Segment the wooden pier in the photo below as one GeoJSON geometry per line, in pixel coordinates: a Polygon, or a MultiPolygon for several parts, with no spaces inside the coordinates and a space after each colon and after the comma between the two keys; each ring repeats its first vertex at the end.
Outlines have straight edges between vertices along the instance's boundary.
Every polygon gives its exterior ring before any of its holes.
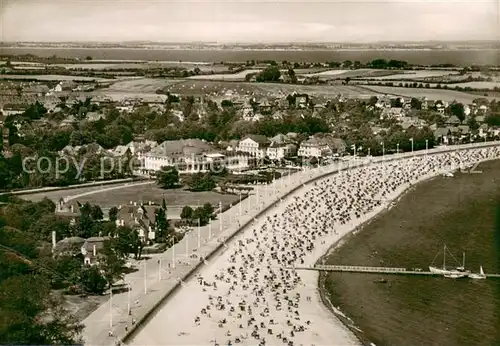
{"type": "MultiPolygon", "coordinates": [[[[416,275],[439,276],[443,276],[442,274],[438,274],[427,271],[421,271],[412,269],[391,267],[381,267],[359,266],[333,265],[317,265],[313,266],[307,267],[296,266],[288,269],[301,270],[323,271],[338,272],[357,273],[380,274],[409,275],[416,275]]],[[[487,278],[500,278],[500,274],[485,274],[487,278]]]]}

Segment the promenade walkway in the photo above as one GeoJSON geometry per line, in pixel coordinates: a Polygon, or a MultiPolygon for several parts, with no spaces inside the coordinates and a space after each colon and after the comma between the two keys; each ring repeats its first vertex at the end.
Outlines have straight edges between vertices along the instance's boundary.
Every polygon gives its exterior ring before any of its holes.
{"type": "Polygon", "coordinates": [[[139,322],[174,288],[178,286],[180,278],[186,277],[190,273],[201,263],[198,256],[205,257],[214,252],[227,239],[236,233],[245,224],[250,222],[266,208],[270,208],[293,190],[315,179],[346,169],[366,164],[393,160],[417,156],[477,147],[497,146],[498,142],[482,143],[467,146],[438,148],[424,152],[403,154],[374,158],[365,158],[346,163],[342,162],[315,169],[308,169],[280,179],[269,185],[258,185],[253,194],[240,204],[219,215],[219,219],[206,226],[194,229],[180,242],[162,254],[154,256],[149,260],[141,262],[137,271],[126,276],[125,280],[131,289],[130,294],[126,292],[114,295],[111,300],[104,304],[83,321],[85,325],[84,336],[85,343],[91,345],[109,345],[123,339],[136,325],[132,326],[133,318],[139,322]],[[113,331],[114,337],[108,336],[109,330],[113,331]],[[130,305],[131,315],[126,314],[130,305]]]}

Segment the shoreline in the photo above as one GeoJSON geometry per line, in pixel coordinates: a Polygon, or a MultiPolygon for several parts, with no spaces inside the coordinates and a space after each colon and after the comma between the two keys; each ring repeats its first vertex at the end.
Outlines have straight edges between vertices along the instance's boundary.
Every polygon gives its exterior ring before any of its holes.
{"type": "MultiPolygon", "coordinates": [[[[363,232],[368,226],[382,218],[400,203],[402,199],[412,192],[419,189],[424,184],[428,184],[440,177],[442,172],[438,172],[432,176],[423,178],[405,188],[393,199],[391,199],[387,205],[374,215],[365,220],[358,225],[350,232],[344,235],[333,244],[329,248],[318,260],[315,264],[325,264],[330,257],[344,246],[348,244],[359,232],[363,232]]],[[[323,304],[335,317],[341,321],[343,325],[353,333],[364,346],[375,346],[375,343],[367,337],[362,329],[356,324],[356,320],[352,319],[345,311],[334,305],[330,298],[331,292],[328,291],[325,282],[330,272],[319,272],[317,283],[317,288],[323,304]]],[[[479,165],[493,161],[500,161],[500,158],[489,158],[479,162],[479,165]]],[[[448,172],[458,173],[458,170],[449,170],[448,172]]],[[[342,294],[336,291],[336,294],[340,295],[342,294]]]]}
{"type": "MultiPolygon", "coordinates": [[[[133,344],[160,344],[165,342],[164,336],[168,335],[172,343],[176,344],[208,342],[199,335],[217,335],[217,340],[224,339],[223,334],[217,334],[223,332],[215,326],[202,333],[190,323],[189,315],[195,316],[203,306],[203,299],[208,294],[199,292],[199,286],[191,278],[185,282],[185,289],[177,291],[176,296],[172,296],[149,323],[144,325],[144,329],[129,341],[133,344]],[[193,305],[186,309],[184,302],[191,299],[193,305]],[[176,323],[176,331],[166,328],[175,321],[176,323]],[[182,311],[186,319],[181,319],[175,311],[182,311]],[[183,337],[183,335],[193,335],[183,337]]],[[[310,335],[318,345],[329,340],[346,344],[347,340],[356,339],[356,344],[359,344],[360,339],[335,316],[331,314],[331,311],[317,295],[301,312],[301,316],[309,316],[318,325],[323,325],[320,329],[313,328],[310,335]],[[325,333],[332,333],[329,339],[325,337],[325,333]],[[336,325],[340,328],[331,328],[336,325]],[[346,333],[352,337],[348,337],[346,333]]],[[[431,171],[420,179],[413,180],[412,184],[405,185],[395,191],[392,198],[386,198],[392,202],[398,199],[404,193],[421,181],[428,180],[451,168],[440,169],[431,171]]],[[[338,229],[344,236],[356,231],[358,225],[363,224],[387,208],[388,203],[362,217],[355,225],[349,224],[338,229]]],[[[305,296],[313,291],[318,294],[317,275],[314,271],[312,275],[306,273],[300,275],[304,284],[309,289],[299,288],[300,294],[305,296]]],[[[333,247],[329,244],[326,248],[322,245],[317,244],[314,251],[308,254],[305,258],[307,265],[312,265],[325,254],[325,251],[333,247]]],[[[204,270],[203,277],[210,276],[215,273],[217,268],[222,269],[229,251],[223,251],[219,255],[221,263],[213,263],[204,270]]],[[[330,172],[317,177],[317,181],[327,179],[337,172],[330,172]]],[[[329,236],[323,239],[331,245],[327,238],[340,239],[331,232],[329,236]]],[[[238,335],[239,331],[231,329],[232,335],[238,335]]],[[[314,188],[315,184],[307,183],[308,188],[314,188]]],[[[239,234],[236,240],[246,236],[243,234],[239,234]]],[[[277,208],[281,209],[285,207],[278,204],[277,208]]],[[[295,195],[291,193],[287,198],[295,195]]],[[[278,210],[274,214],[280,214],[278,210]]],[[[244,293],[239,292],[237,296],[244,293]]]]}
{"type": "MultiPolygon", "coordinates": [[[[190,269],[182,265],[178,268],[181,272],[174,273],[153,284],[148,290],[153,290],[146,297],[141,292],[142,280],[132,284],[138,288],[132,299],[141,299],[142,307],[134,307],[134,314],[137,318],[138,323],[129,327],[128,331],[124,330],[128,323],[118,316],[115,329],[117,338],[125,343],[137,332],[138,327],[143,327],[143,322],[147,320],[145,315],[155,314],[156,308],[170,301],[169,297],[171,289],[180,284],[177,278],[181,277],[188,285],[193,275],[186,275],[186,270],[190,269]]],[[[295,178],[290,186],[284,181],[286,188],[279,188],[278,194],[259,200],[266,205],[260,210],[259,215],[268,207],[279,205],[280,197],[284,198],[302,187],[304,183],[308,186],[319,180],[341,173],[347,169],[363,166],[373,163],[377,163],[396,161],[410,157],[425,156],[424,152],[405,153],[394,157],[387,156],[384,161],[380,158],[372,158],[370,163],[365,160],[349,163],[348,167],[336,165],[327,166],[309,171],[300,172],[295,178]]],[[[103,328],[102,321],[106,320],[109,312],[106,302],[91,315],[86,324],[86,340],[91,344],[95,345],[112,342],[107,334],[108,329],[103,328]]],[[[429,150],[429,156],[448,152],[459,152],[463,150],[499,147],[499,142],[488,142],[456,147],[441,147],[429,150]]],[[[222,245],[213,238],[210,242],[203,241],[203,246],[196,253],[207,255],[214,250],[213,246],[222,245]]],[[[124,309],[126,305],[126,295],[120,294],[113,299],[115,309],[124,309]]],[[[175,245],[176,263],[182,255],[186,244],[175,245]]],[[[243,216],[242,223],[255,219],[255,207],[243,216]]],[[[324,309],[326,313],[325,319],[338,321],[320,301],[319,308],[324,309]]],[[[311,286],[304,294],[317,291],[317,278],[315,277],[311,286]]],[[[163,254],[163,258],[167,261],[173,253],[171,249],[163,254]]],[[[231,228],[224,230],[224,234],[240,232],[231,228]]],[[[199,269],[202,262],[189,260],[199,269]]],[[[155,277],[154,270],[148,269],[149,276],[155,277]]],[[[193,234],[190,244],[195,244],[196,234],[193,234]]],[[[237,209],[231,208],[228,212],[232,213],[237,209]]],[[[327,248],[319,254],[320,258],[328,248],[327,248]]],[[[256,195],[252,195],[250,199],[255,200],[256,195]]],[[[154,269],[154,263],[147,263],[152,265],[154,269]]],[[[275,183],[279,186],[279,180],[275,183]]],[[[144,323],[144,328],[148,325],[144,323]]],[[[185,290],[177,290],[181,292],[185,290]]]]}
{"type": "MultiPolygon", "coordinates": [[[[433,180],[440,175],[439,173],[435,175],[421,180],[415,183],[410,185],[398,194],[395,198],[390,200],[388,204],[369,218],[358,225],[331,245],[327,252],[322,255],[316,262],[315,264],[324,264],[330,256],[344,245],[349,242],[349,240],[359,232],[362,232],[364,228],[382,216],[395,206],[404,196],[412,191],[421,183],[426,183],[433,180]]],[[[363,346],[372,346],[374,345],[364,334],[363,330],[356,326],[355,321],[345,314],[342,310],[337,307],[335,307],[328,296],[328,292],[325,286],[326,272],[319,272],[317,283],[317,288],[323,304],[329,309],[332,314],[342,322],[344,326],[350,330],[358,339],[363,346]]]]}

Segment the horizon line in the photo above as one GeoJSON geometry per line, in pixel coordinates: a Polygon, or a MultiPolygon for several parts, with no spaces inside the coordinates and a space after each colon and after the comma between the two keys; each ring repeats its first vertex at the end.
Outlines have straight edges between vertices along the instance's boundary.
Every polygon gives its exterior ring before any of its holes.
{"type": "Polygon", "coordinates": [[[100,44],[129,44],[133,43],[138,44],[216,44],[226,44],[271,45],[281,45],[285,44],[290,45],[308,45],[331,44],[398,44],[411,43],[411,44],[424,43],[498,43],[499,41],[495,39],[464,39],[462,40],[410,40],[368,41],[309,41],[296,42],[290,41],[271,41],[267,42],[247,41],[174,41],[159,41],[137,40],[118,41],[94,40],[85,41],[81,40],[69,41],[65,40],[41,41],[0,41],[0,44],[8,44],[37,43],[42,44],[59,43],[68,43],[83,44],[87,43],[100,44]]]}

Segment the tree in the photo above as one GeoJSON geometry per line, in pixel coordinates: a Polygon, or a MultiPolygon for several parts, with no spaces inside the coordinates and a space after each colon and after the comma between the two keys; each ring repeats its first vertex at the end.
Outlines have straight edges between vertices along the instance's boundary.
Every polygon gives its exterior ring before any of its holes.
{"type": "Polygon", "coordinates": [[[480,126],[475,117],[472,117],[468,119],[467,123],[471,130],[475,131],[475,130],[479,129],[480,126]]]}
{"type": "Polygon", "coordinates": [[[115,222],[117,220],[118,212],[119,212],[117,207],[111,207],[108,212],[109,220],[113,222],[115,222]]]}
{"type": "Polygon", "coordinates": [[[93,205],[90,210],[90,215],[94,221],[99,221],[103,219],[103,214],[102,210],[99,205],[93,205]]]}
{"type": "Polygon", "coordinates": [[[193,209],[189,206],[184,206],[181,212],[181,216],[180,214],[181,219],[186,220],[188,220],[192,218],[193,216],[193,209]]]}
{"type": "Polygon", "coordinates": [[[101,252],[99,260],[99,269],[102,270],[103,275],[107,282],[110,288],[113,284],[113,283],[123,278],[123,266],[125,265],[125,261],[123,257],[118,250],[116,246],[116,240],[114,239],[104,241],[104,247],[101,252]]]}
{"type": "Polygon", "coordinates": [[[401,99],[399,98],[393,98],[395,99],[391,99],[391,107],[395,107],[399,108],[402,107],[401,99]]]}
{"type": "Polygon", "coordinates": [[[450,110],[451,114],[457,116],[458,118],[461,122],[465,119],[465,115],[464,106],[462,103],[452,103],[450,106],[450,110]]]}
{"type": "Polygon", "coordinates": [[[222,100],[221,105],[223,108],[232,107],[233,107],[233,105],[232,101],[228,100],[222,100]]]}
{"type": "Polygon", "coordinates": [[[280,72],[279,67],[275,66],[270,66],[265,69],[265,70],[258,74],[256,78],[257,82],[277,82],[281,76],[280,72]]]}
{"type": "Polygon", "coordinates": [[[420,110],[422,105],[422,102],[416,98],[412,98],[411,101],[411,108],[414,109],[420,110]]]}
{"type": "Polygon", "coordinates": [[[374,106],[376,105],[378,101],[378,97],[376,96],[371,96],[369,100],[369,105],[374,106]]]}
{"type": "Polygon", "coordinates": [[[91,56],[87,56],[86,55],[85,60],[90,61],[92,60],[92,57],[91,56]]]}
{"type": "Polygon", "coordinates": [[[485,122],[490,126],[500,126],[500,114],[493,114],[486,117],[485,122]]]}
{"type": "Polygon", "coordinates": [[[209,215],[212,220],[214,212],[215,211],[213,205],[210,203],[206,203],[203,205],[203,209],[204,209],[206,214],[209,215]]]}
{"type": "Polygon", "coordinates": [[[27,345],[42,344],[58,345],[83,343],[81,337],[83,325],[78,323],[75,318],[62,307],[62,301],[50,293],[49,279],[41,276],[23,275],[17,275],[0,282],[0,327],[0,344],[23,344],[27,345]]]}
{"type": "Polygon", "coordinates": [[[106,278],[102,274],[97,266],[91,266],[89,267],[83,267],[80,274],[80,282],[84,289],[89,293],[97,294],[101,294],[105,291],[107,284],[106,278]]]}
{"type": "Polygon", "coordinates": [[[216,182],[215,181],[210,173],[196,173],[190,177],[187,183],[188,186],[191,191],[201,192],[202,191],[209,191],[213,190],[216,186],[216,182]]]}
{"type": "Polygon", "coordinates": [[[166,209],[160,208],[159,208],[155,210],[155,223],[156,239],[158,240],[162,239],[160,240],[166,239],[167,235],[168,235],[169,223],[166,214],[166,209]]]}
{"type": "Polygon", "coordinates": [[[350,68],[352,65],[352,61],[348,60],[347,60],[343,62],[342,65],[342,66],[346,68],[350,68]]]}
{"type": "Polygon", "coordinates": [[[290,78],[291,83],[295,84],[296,82],[297,84],[297,78],[295,72],[291,67],[288,71],[288,74],[290,78]]]}
{"type": "Polygon", "coordinates": [[[157,177],[157,184],[164,189],[170,189],[176,187],[179,183],[179,175],[178,171],[175,167],[171,166],[164,166],[163,168],[162,166],[160,172],[158,172],[157,177]]]}
{"type": "Polygon", "coordinates": [[[126,258],[132,253],[136,259],[139,259],[144,245],[139,236],[137,230],[134,230],[127,226],[121,226],[116,229],[117,236],[114,240],[114,248],[120,258],[126,258]]]}
{"type": "Polygon", "coordinates": [[[206,225],[209,221],[211,217],[211,213],[210,215],[209,212],[203,205],[203,207],[199,207],[197,208],[193,211],[191,219],[198,220],[199,220],[201,226],[202,225],[206,225]]]}

